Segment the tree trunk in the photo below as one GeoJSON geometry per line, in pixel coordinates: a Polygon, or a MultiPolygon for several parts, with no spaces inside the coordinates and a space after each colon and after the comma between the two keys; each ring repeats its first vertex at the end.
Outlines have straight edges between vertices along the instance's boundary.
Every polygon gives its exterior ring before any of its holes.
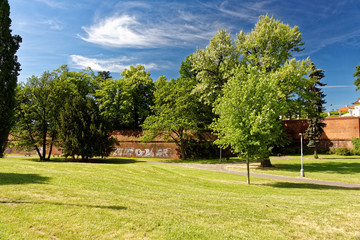
{"type": "Polygon", "coordinates": [[[270,160],[269,155],[265,155],[267,156],[262,156],[261,163],[260,167],[264,168],[269,167],[273,167],[273,165],[272,165],[270,160]]]}
{"type": "Polygon", "coordinates": [[[314,158],[317,159],[318,158],[317,151],[317,147],[315,145],[314,150],[314,158]]]}
{"type": "Polygon", "coordinates": [[[250,174],[249,161],[249,157],[247,157],[247,162],[246,160],[247,168],[247,184],[250,184],[250,174]]]}
{"type": "Polygon", "coordinates": [[[40,159],[41,161],[42,159],[41,153],[39,149],[35,144],[35,149],[38,154],[38,155],[40,159]]]}
{"type": "Polygon", "coordinates": [[[52,151],[54,139],[55,139],[55,133],[53,133],[50,146],[49,151],[49,153],[47,158],[48,162],[50,160],[52,151]]]}

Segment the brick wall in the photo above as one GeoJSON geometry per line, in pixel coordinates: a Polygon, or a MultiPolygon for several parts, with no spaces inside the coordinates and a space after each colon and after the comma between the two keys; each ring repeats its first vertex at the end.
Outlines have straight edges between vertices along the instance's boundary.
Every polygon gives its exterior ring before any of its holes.
{"type": "MultiPolygon", "coordinates": [[[[321,137],[320,146],[328,148],[333,147],[345,147],[352,148],[352,144],[351,139],[354,137],[360,137],[360,117],[334,117],[330,118],[326,118],[324,122],[326,123],[326,127],[324,128],[324,132],[321,137]]],[[[301,119],[297,120],[284,120],[284,124],[287,132],[290,136],[292,138],[296,141],[300,139],[299,133],[302,132],[304,133],[308,126],[308,121],[305,119],[301,119]]]]}
{"type": "MultiPolygon", "coordinates": [[[[160,137],[156,138],[151,143],[143,143],[140,138],[142,133],[141,131],[125,130],[123,131],[117,131],[113,133],[119,142],[115,147],[115,151],[110,155],[116,157],[146,157],[153,158],[151,157],[168,158],[179,158],[179,151],[175,143],[164,139],[160,137]]],[[[336,147],[344,147],[352,148],[352,144],[351,139],[354,137],[360,137],[360,117],[335,117],[325,119],[326,126],[320,142],[320,146],[325,148],[336,147]]],[[[308,121],[305,119],[301,119],[297,120],[284,120],[285,129],[295,144],[300,144],[300,138],[299,134],[300,132],[304,133],[308,126],[308,121]]],[[[24,154],[28,152],[16,149],[7,149],[4,153],[11,154],[24,154]]],[[[61,154],[61,150],[54,146],[52,154],[61,154]]],[[[203,137],[214,140],[214,136],[207,132],[203,137]]],[[[36,154],[36,151],[31,151],[30,154],[36,154]]]]}

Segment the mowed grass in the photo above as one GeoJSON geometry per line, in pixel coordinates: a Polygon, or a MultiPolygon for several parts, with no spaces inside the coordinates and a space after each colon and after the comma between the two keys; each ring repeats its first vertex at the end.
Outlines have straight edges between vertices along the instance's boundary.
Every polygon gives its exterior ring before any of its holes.
{"type": "Polygon", "coordinates": [[[0,159],[0,239],[360,239],[360,191],[347,189],[256,178],[252,178],[252,185],[247,185],[245,177],[231,174],[207,171],[166,164],[115,160],[108,160],[103,164],[100,159],[94,163],[48,162],[39,162],[18,158],[0,159]]]}
{"type": "MultiPolygon", "coordinates": [[[[343,182],[356,184],[360,184],[360,157],[355,157],[327,156],[323,155],[318,160],[308,156],[302,160],[306,179],[307,178],[322,180],[343,182]]],[[[301,161],[301,157],[289,157],[286,156],[278,158],[273,158],[271,161],[275,168],[260,168],[260,163],[251,163],[251,172],[262,173],[295,177],[300,177],[301,161]]],[[[242,164],[233,164],[229,169],[242,171],[246,171],[246,166],[242,164]]]]}

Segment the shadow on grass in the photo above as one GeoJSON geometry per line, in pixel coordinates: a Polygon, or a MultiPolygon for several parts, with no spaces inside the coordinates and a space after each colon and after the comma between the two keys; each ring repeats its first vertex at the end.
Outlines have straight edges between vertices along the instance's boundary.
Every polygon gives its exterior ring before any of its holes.
{"type": "MultiPolygon", "coordinates": [[[[360,173],[360,162],[358,163],[336,162],[320,162],[318,163],[304,163],[304,169],[309,172],[325,172],[343,174],[349,174],[360,173]]],[[[272,164],[276,166],[276,170],[280,170],[298,172],[299,170],[299,163],[290,164],[274,163],[272,164]]],[[[274,168],[269,168],[268,170],[274,170],[274,168]]],[[[266,168],[265,168],[261,170],[267,170],[266,168]]]]}
{"type": "Polygon", "coordinates": [[[289,189],[290,188],[305,189],[324,190],[356,190],[358,191],[360,189],[354,188],[343,187],[335,186],[321,185],[306,183],[296,183],[290,182],[292,183],[286,182],[276,182],[278,183],[268,184],[264,184],[264,186],[268,186],[278,188],[285,188],[289,189]]]}
{"type": "Polygon", "coordinates": [[[111,206],[97,205],[79,204],[64,203],[56,202],[38,202],[26,201],[16,200],[4,199],[0,199],[0,204],[44,204],[60,206],[67,206],[80,207],[95,208],[102,209],[121,210],[126,210],[127,208],[122,206],[110,205],[111,206]]]}
{"type": "MultiPolygon", "coordinates": [[[[132,159],[128,159],[110,158],[105,158],[103,159],[99,158],[89,159],[86,161],[84,161],[80,158],[74,158],[76,159],[68,158],[51,158],[50,160],[46,161],[42,161],[40,162],[59,163],[69,163],[67,162],[74,163],[87,163],[106,164],[127,164],[131,163],[144,162],[144,161],[132,159]]],[[[31,161],[39,162],[39,159],[28,159],[31,161]]]]}
{"type": "Polygon", "coordinates": [[[21,184],[43,184],[50,180],[50,178],[48,177],[44,177],[37,174],[29,174],[9,173],[0,173],[0,185],[4,185],[21,184]]]}

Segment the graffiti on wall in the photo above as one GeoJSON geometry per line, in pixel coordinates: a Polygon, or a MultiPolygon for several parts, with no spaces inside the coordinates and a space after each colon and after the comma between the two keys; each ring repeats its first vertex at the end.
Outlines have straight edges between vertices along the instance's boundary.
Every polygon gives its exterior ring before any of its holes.
{"type": "Polygon", "coordinates": [[[171,151],[171,149],[169,148],[159,148],[154,150],[153,148],[149,149],[143,149],[135,148],[137,149],[131,148],[116,148],[114,152],[113,151],[113,156],[126,157],[130,157],[134,155],[137,157],[153,157],[166,158],[170,157],[171,151]]]}

